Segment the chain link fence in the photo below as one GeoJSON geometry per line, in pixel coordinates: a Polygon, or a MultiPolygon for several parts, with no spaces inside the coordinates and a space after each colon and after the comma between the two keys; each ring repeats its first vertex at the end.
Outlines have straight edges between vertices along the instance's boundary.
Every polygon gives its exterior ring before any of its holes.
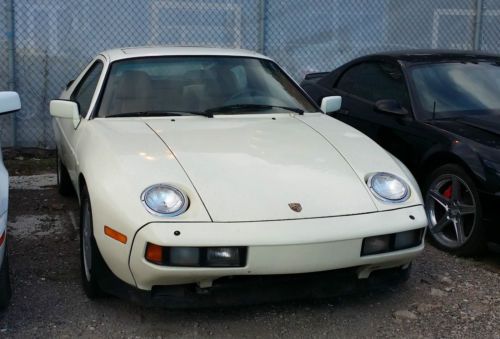
{"type": "Polygon", "coordinates": [[[481,36],[481,42],[479,47],[483,50],[498,52],[500,52],[500,42],[499,38],[500,34],[500,1],[496,0],[486,0],[484,4],[482,15],[481,36]]]}
{"type": "MultiPolygon", "coordinates": [[[[8,23],[8,14],[4,15],[0,15],[0,28],[4,34],[0,34],[0,90],[8,90],[10,86],[9,81],[10,75],[8,58],[9,52],[8,47],[11,34],[11,30],[8,23]]],[[[0,139],[1,145],[10,145],[11,143],[13,133],[12,124],[13,118],[8,115],[2,115],[0,118],[0,139]]],[[[8,3],[2,1],[0,4],[0,13],[8,13],[8,3]]]]}
{"type": "Polygon", "coordinates": [[[379,51],[420,48],[475,49],[500,53],[500,0],[312,0],[306,2],[302,0],[98,0],[0,0],[0,29],[6,34],[0,35],[0,59],[16,61],[13,75],[7,62],[0,63],[0,90],[15,89],[21,96],[23,107],[13,120],[8,116],[0,117],[0,142],[5,146],[54,148],[48,101],[57,97],[68,81],[74,78],[98,51],[117,47],[147,45],[191,45],[242,48],[260,51],[276,60],[299,82],[307,72],[330,70],[355,57],[379,51]],[[10,34],[9,21],[12,17],[14,24],[14,35],[10,34]],[[15,52],[9,53],[9,42],[14,42],[15,52]],[[13,17],[8,10],[13,5],[13,17]],[[15,82],[10,86],[9,79],[15,82]]]}

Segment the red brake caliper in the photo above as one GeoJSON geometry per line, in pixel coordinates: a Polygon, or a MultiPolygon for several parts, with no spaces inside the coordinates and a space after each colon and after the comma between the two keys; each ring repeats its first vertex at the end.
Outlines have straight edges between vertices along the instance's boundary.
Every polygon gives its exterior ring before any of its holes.
{"type": "Polygon", "coordinates": [[[444,189],[443,196],[449,199],[451,199],[452,195],[452,185],[450,185],[445,191],[444,189]]]}

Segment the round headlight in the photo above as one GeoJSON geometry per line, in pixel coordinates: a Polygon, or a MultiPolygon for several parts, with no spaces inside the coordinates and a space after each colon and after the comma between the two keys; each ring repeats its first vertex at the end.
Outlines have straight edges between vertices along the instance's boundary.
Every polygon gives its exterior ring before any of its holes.
{"type": "Polygon", "coordinates": [[[396,176],[388,173],[377,173],[370,176],[367,182],[370,189],[375,196],[379,199],[386,202],[401,202],[405,201],[409,198],[410,194],[410,190],[408,185],[403,180],[396,176]]]}
{"type": "Polygon", "coordinates": [[[149,187],[142,193],[141,200],[148,211],[153,214],[161,216],[176,216],[186,211],[188,204],[188,198],[182,191],[172,186],[165,184],[157,184],[149,187]]]}

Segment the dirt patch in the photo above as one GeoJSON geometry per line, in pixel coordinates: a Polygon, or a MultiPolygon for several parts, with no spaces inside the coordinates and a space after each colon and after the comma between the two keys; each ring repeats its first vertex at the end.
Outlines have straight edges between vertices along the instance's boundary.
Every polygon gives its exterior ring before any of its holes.
{"type": "Polygon", "coordinates": [[[21,239],[42,237],[52,237],[64,234],[66,230],[64,226],[68,221],[60,215],[51,216],[45,215],[22,215],[24,216],[19,216],[9,223],[9,235],[17,239],[21,239]]]}
{"type": "Polygon", "coordinates": [[[25,190],[44,189],[48,189],[52,186],[57,186],[57,175],[50,173],[48,174],[44,174],[25,176],[10,176],[9,181],[9,189],[14,190],[25,190]]]}
{"type": "Polygon", "coordinates": [[[30,149],[17,150],[8,148],[3,150],[3,155],[4,163],[11,176],[24,175],[31,175],[43,173],[56,173],[56,154],[54,150],[30,149]]]}

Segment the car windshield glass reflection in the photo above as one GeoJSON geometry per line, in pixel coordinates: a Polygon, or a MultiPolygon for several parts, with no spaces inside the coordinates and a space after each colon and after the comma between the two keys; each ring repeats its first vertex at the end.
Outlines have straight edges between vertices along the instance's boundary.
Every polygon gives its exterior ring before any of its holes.
{"type": "Polygon", "coordinates": [[[428,64],[411,67],[411,77],[416,93],[417,103],[428,119],[437,118],[456,118],[471,115],[500,114],[500,68],[498,64],[485,62],[474,63],[448,62],[450,63],[428,64]]]}
{"type": "Polygon", "coordinates": [[[180,57],[171,57],[143,58],[113,62],[104,91],[98,114],[99,117],[126,116],[160,116],[162,111],[167,115],[198,115],[211,116],[218,113],[225,114],[273,113],[298,112],[313,112],[317,109],[302,93],[294,83],[271,61],[245,57],[195,56],[184,56],[180,57]],[[258,107],[253,111],[249,107],[258,107]]]}

